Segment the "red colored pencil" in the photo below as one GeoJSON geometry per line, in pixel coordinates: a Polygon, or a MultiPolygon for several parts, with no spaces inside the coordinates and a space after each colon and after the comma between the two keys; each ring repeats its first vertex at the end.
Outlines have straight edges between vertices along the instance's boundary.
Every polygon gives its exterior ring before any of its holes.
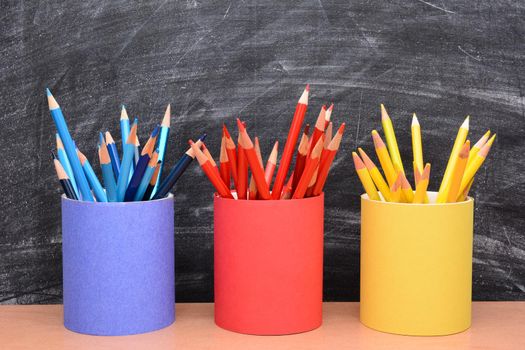
{"type": "Polygon", "coordinates": [[[237,171],[238,181],[237,194],[239,199],[246,199],[247,197],[248,166],[248,162],[243,148],[240,141],[241,135],[239,134],[237,145],[237,171]]]}
{"type": "Polygon", "coordinates": [[[240,138],[239,143],[239,150],[243,149],[243,153],[246,158],[251,170],[254,177],[258,192],[262,199],[266,200],[271,199],[271,197],[268,186],[265,180],[264,173],[262,166],[262,161],[259,161],[254,145],[249,136],[244,126],[238,118],[237,123],[238,125],[240,138]]]}
{"type": "Polygon", "coordinates": [[[289,168],[297,141],[307,108],[308,102],[309,86],[308,84],[298,102],[292,121],[282,155],[272,192],[272,199],[280,199],[283,187],[289,168]]]}
{"type": "Polygon", "coordinates": [[[226,143],[225,145],[228,158],[230,165],[231,174],[233,178],[234,186],[238,191],[238,183],[237,164],[236,147],[234,142],[225,124],[223,124],[223,135],[226,139],[226,143]]]}
{"type": "MultiPolygon", "coordinates": [[[[317,196],[322,192],[327,179],[331,164],[332,164],[335,157],[340,146],[345,127],[345,123],[342,124],[334,137],[326,149],[327,153],[324,158],[322,158],[319,168],[318,177],[315,185],[313,191],[313,196],[317,196]]],[[[323,154],[325,151],[323,149],[323,154]]]]}
{"type": "Polygon", "coordinates": [[[265,173],[265,177],[266,183],[270,186],[276,166],[278,154],[278,147],[279,143],[280,142],[276,141],[268,159],[266,164],[265,173]]]}
{"type": "Polygon", "coordinates": [[[332,136],[333,130],[333,123],[331,122],[329,122],[324,134],[325,136],[325,140],[324,144],[323,149],[326,149],[330,143],[332,139],[333,135],[332,136]]]}
{"type": "Polygon", "coordinates": [[[305,194],[305,197],[312,197],[313,195],[314,186],[315,186],[318,177],[319,165],[321,163],[319,163],[315,170],[309,183],[305,194]]]}
{"type": "Polygon", "coordinates": [[[202,169],[213,185],[221,197],[233,199],[233,197],[229,189],[226,185],[222,180],[220,176],[204,153],[201,151],[198,145],[192,142],[191,147],[202,169]]]}
{"type": "Polygon", "coordinates": [[[320,137],[324,134],[325,128],[325,123],[326,107],[327,106],[323,105],[319,114],[313,131],[312,136],[309,141],[309,145],[308,152],[307,156],[310,156],[311,153],[313,148],[317,143],[320,137]]]}
{"type": "Polygon", "coordinates": [[[227,153],[226,148],[226,138],[223,134],[221,141],[220,160],[220,170],[221,178],[228,188],[230,188],[231,180],[231,171],[230,164],[227,153]]]}
{"type": "Polygon", "coordinates": [[[321,152],[323,147],[323,138],[320,138],[317,142],[310,156],[307,160],[305,166],[303,173],[295,190],[292,197],[294,199],[299,199],[303,198],[306,192],[307,188],[316,169],[319,164],[321,152]]]}
{"type": "MultiPolygon", "coordinates": [[[[257,199],[257,188],[254,176],[252,173],[251,177],[248,190],[249,194],[248,195],[248,199],[257,199]]],[[[259,162],[261,164],[261,168],[263,163],[260,149],[259,138],[255,136],[254,141],[254,146],[259,162]]]]}
{"type": "Polygon", "coordinates": [[[305,128],[302,136],[299,145],[296,157],[295,164],[294,173],[295,175],[292,182],[292,192],[295,190],[303,172],[307,154],[308,150],[309,139],[308,135],[309,129],[308,123],[305,128]]]}
{"type": "Polygon", "coordinates": [[[282,194],[281,199],[291,199],[292,195],[292,184],[294,177],[294,173],[293,171],[285,186],[282,194]]]}
{"type": "Polygon", "coordinates": [[[325,130],[328,126],[328,125],[331,121],[331,115],[333,110],[334,104],[332,103],[330,107],[327,110],[325,116],[325,130]]]}

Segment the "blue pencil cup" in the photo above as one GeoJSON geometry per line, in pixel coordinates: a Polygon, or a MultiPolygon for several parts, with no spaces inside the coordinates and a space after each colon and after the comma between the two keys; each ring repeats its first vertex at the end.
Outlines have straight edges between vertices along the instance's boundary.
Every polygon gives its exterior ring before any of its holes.
{"type": "Polygon", "coordinates": [[[173,323],[175,318],[174,249],[174,197],[170,195],[166,198],[152,201],[99,203],[72,200],[62,197],[63,275],[64,324],[67,329],[80,333],[96,335],[127,335],[149,332],[163,328],[173,323]]]}

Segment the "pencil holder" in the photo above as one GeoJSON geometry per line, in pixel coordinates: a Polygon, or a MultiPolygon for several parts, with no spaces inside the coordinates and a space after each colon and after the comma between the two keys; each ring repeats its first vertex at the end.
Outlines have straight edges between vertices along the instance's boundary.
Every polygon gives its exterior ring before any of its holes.
{"type": "Polygon", "coordinates": [[[257,335],[280,335],[304,332],[315,329],[322,324],[323,243],[323,229],[324,195],[303,199],[281,200],[237,200],[214,197],[214,243],[215,321],[218,326],[234,332],[257,335]]]}
{"type": "Polygon", "coordinates": [[[168,198],[153,201],[100,203],[72,200],[62,197],[63,277],[64,324],[66,328],[79,333],[98,335],[123,335],[143,333],[160,329],[171,324],[175,320],[174,299],[174,200],[171,194],[168,198]]]}
{"type": "Polygon", "coordinates": [[[361,195],[361,281],[360,316],[362,324],[377,330],[395,334],[424,336],[445,335],[461,332],[469,328],[471,323],[472,254],[473,236],[473,201],[470,197],[466,201],[454,203],[434,204],[437,193],[428,192],[431,204],[412,204],[394,203],[370,200],[366,195],[361,195]]]}

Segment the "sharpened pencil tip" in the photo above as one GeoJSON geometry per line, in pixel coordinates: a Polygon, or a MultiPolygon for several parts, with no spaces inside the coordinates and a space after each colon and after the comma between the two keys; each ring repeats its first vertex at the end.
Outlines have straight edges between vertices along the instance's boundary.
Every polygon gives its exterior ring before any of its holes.
{"type": "Polygon", "coordinates": [[[461,128],[467,129],[468,131],[469,127],[469,120],[470,116],[467,116],[461,126],[461,128]]]}
{"type": "Polygon", "coordinates": [[[48,96],[52,96],[52,94],[49,88],[46,88],[46,95],[48,96]]]}
{"type": "Polygon", "coordinates": [[[306,91],[309,91],[310,90],[310,86],[308,83],[305,88],[306,91]]]}
{"type": "Polygon", "coordinates": [[[203,133],[199,138],[200,141],[205,141],[206,137],[207,137],[207,133],[203,133]]]}
{"type": "Polygon", "coordinates": [[[420,125],[418,121],[418,119],[415,113],[413,113],[412,124],[410,125],[414,126],[418,126],[420,125]]]}

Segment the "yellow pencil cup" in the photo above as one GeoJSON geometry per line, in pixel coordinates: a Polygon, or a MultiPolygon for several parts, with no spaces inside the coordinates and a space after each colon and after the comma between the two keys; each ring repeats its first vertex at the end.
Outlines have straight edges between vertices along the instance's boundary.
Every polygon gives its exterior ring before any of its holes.
{"type": "Polygon", "coordinates": [[[457,203],[435,204],[436,192],[428,192],[430,204],[412,204],[394,203],[370,200],[365,194],[361,196],[361,252],[360,317],[362,323],[370,328],[385,332],[406,335],[431,336],[454,334],[468,329],[471,323],[472,256],[473,236],[473,199],[469,197],[466,201],[457,203]]]}

